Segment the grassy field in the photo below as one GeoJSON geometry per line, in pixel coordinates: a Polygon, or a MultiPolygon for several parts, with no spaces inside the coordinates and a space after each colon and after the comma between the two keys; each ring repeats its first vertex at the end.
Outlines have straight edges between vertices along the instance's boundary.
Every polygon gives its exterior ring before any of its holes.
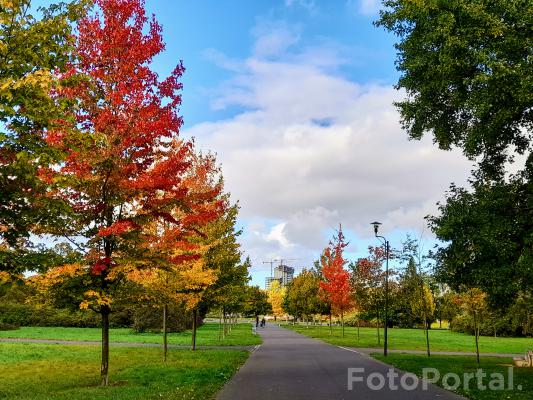
{"type": "Polygon", "coordinates": [[[211,399],[247,358],[249,352],[236,350],[169,350],[167,363],[163,363],[160,349],[150,348],[112,348],[110,352],[110,386],[106,388],[99,387],[99,377],[100,355],[99,350],[93,346],[69,346],[53,345],[0,343],[0,398],[22,400],[66,399],[70,400],[85,399],[112,399],[116,400],[137,399],[211,399]]]}
{"type": "MultiPolygon", "coordinates": [[[[443,386],[442,377],[448,373],[458,373],[464,383],[463,373],[476,373],[477,369],[481,368],[488,377],[493,373],[501,373],[505,378],[505,388],[508,389],[508,367],[512,365],[512,360],[492,357],[482,357],[478,366],[475,357],[465,356],[431,356],[430,358],[420,355],[390,354],[386,358],[381,354],[371,354],[375,358],[384,361],[402,370],[411,372],[422,378],[422,368],[427,367],[438,369],[441,378],[437,384],[442,387],[443,386]]],[[[513,372],[514,390],[480,390],[477,386],[477,380],[472,380],[469,384],[469,390],[464,390],[466,387],[459,387],[455,392],[473,400],[498,400],[502,399],[513,400],[531,400],[533,391],[533,369],[523,368],[514,368],[513,372]]],[[[484,379],[482,383],[488,387],[489,377],[484,379]]],[[[453,379],[447,382],[453,386],[453,379]]]]}
{"type": "MultiPolygon", "coordinates": [[[[69,340],[82,341],[97,341],[101,340],[101,330],[98,328],[73,328],[51,327],[22,327],[18,330],[0,331],[0,338],[20,338],[43,339],[69,340]]],[[[219,340],[219,324],[207,323],[199,328],[197,334],[197,345],[254,345],[262,343],[260,337],[252,334],[251,324],[239,324],[233,327],[230,333],[223,339],[219,340]]],[[[158,333],[134,333],[131,329],[110,329],[110,341],[115,342],[158,343],[162,343],[162,334],[158,333]]],[[[172,333],[168,335],[168,341],[170,345],[189,345],[191,342],[191,331],[187,331],[180,333],[172,333]]]]}
{"type": "MultiPolygon", "coordinates": [[[[334,327],[331,335],[328,326],[311,326],[307,327],[303,325],[284,325],[285,327],[300,333],[335,345],[366,348],[377,348],[382,347],[383,339],[383,330],[381,330],[381,345],[377,342],[376,328],[361,328],[359,341],[357,337],[357,328],[345,327],[345,337],[341,337],[341,327],[334,327]]],[[[430,333],[430,346],[432,351],[444,351],[475,352],[475,342],[474,337],[466,334],[452,332],[448,330],[438,330],[432,329],[430,333]]],[[[508,338],[480,337],[480,352],[495,353],[511,353],[524,354],[527,349],[533,348],[533,338],[508,338]]],[[[396,329],[389,329],[389,348],[405,350],[425,350],[426,345],[424,331],[417,329],[396,329]]]]}

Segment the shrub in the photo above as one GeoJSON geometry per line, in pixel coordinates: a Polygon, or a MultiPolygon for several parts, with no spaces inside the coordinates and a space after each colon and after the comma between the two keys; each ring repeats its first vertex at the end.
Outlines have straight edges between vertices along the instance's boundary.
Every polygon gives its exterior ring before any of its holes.
{"type": "MultiPolygon", "coordinates": [[[[135,310],[133,314],[133,329],[137,332],[161,332],[162,329],[163,307],[150,307],[146,306],[135,310]]],[[[167,326],[168,332],[181,332],[192,328],[193,317],[191,312],[187,312],[184,307],[180,306],[168,306],[167,321],[167,326]]]]}
{"type": "MultiPolygon", "coordinates": [[[[67,327],[100,327],[100,316],[96,313],[90,311],[86,311],[54,308],[50,307],[38,307],[34,305],[8,302],[0,302],[0,324],[19,326],[35,326],[52,327],[56,326],[67,327]]],[[[110,325],[113,327],[131,327],[132,323],[131,312],[120,310],[111,314],[110,319],[110,325]]]]}
{"type": "MultiPolygon", "coordinates": [[[[484,316],[479,325],[480,335],[485,336],[521,336],[521,327],[513,323],[512,316],[505,314],[501,316],[493,315],[484,316]]],[[[450,324],[450,329],[455,332],[468,333],[466,334],[474,335],[474,325],[473,318],[465,314],[460,314],[453,318],[450,324]]]]}
{"type": "Polygon", "coordinates": [[[20,326],[18,325],[1,322],[0,323],[0,331],[15,330],[20,328],[20,326]]]}
{"type": "Polygon", "coordinates": [[[8,325],[24,326],[28,326],[32,315],[34,310],[31,306],[23,304],[6,302],[7,303],[0,303],[0,323],[8,325]]]}

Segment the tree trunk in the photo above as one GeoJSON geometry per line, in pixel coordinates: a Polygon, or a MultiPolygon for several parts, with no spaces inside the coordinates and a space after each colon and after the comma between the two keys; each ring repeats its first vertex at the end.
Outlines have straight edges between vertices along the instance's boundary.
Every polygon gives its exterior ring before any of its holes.
{"type": "Polygon", "coordinates": [[[100,310],[102,322],[102,343],[101,366],[101,386],[107,386],[109,378],[108,376],[109,372],[109,319],[110,309],[108,305],[103,305],[100,310]]]}
{"type": "Polygon", "coordinates": [[[225,340],[227,333],[227,317],[225,307],[223,309],[223,337],[225,340]]]}
{"type": "Polygon", "coordinates": [[[329,319],[330,331],[330,336],[332,333],[332,315],[330,311],[329,315],[329,319]]]}
{"type": "Polygon", "coordinates": [[[167,308],[168,308],[167,304],[164,304],[163,309],[163,359],[166,363],[167,357],[168,348],[167,333],[167,308]]]}
{"type": "Polygon", "coordinates": [[[381,343],[380,330],[380,326],[379,311],[377,311],[376,313],[377,319],[376,317],[377,327],[377,331],[378,345],[382,344],[381,343]]]}
{"type": "Polygon", "coordinates": [[[426,336],[427,355],[429,358],[430,356],[430,347],[429,336],[428,321],[426,316],[424,319],[425,332],[426,336]]]}
{"type": "Polygon", "coordinates": [[[192,345],[191,350],[195,350],[196,348],[196,340],[197,322],[197,310],[196,307],[193,311],[193,318],[192,337],[192,345]]]}
{"type": "Polygon", "coordinates": [[[343,339],[345,336],[344,321],[343,313],[341,310],[341,318],[342,334],[343,339]]]}
{"type": "Polygon", "coordinates": [[[479,334],[479,330],[477,324],[477,317],[475,312],[474,315],[474,325],[475,335],[476,353],[478,366],[480,361],[479,358],[479,340],[478,342],[479,334]]]}
{"type": "Polygon", "coordinates": [[[219,317],[219,326],[218,335],[218,339],[220,342],[222,335],[222,312],[219,317]]]}
{"type": "Polygon", "coordinates": [[[358,315],[357,320],[357,339],[359,343],[360,337],[360,320],[358,315]]]}

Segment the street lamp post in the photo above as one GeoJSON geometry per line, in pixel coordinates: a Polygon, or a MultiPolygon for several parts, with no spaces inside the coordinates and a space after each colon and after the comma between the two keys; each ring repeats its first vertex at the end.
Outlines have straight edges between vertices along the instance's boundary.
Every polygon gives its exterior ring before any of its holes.
{"type": "Polygon", "coordinates": [[[390,249],[390,245],[388,240],[383,236],[378,235],[378,230],[381,223],[376,221],[371,223],[374,229],[375,237],[383,241],[385,246],[386,266],[385,289],[385,307],[384,330],[384,356],[387,357],[388,347],[388,294],[389,296],[388,284],[389,270],[388,265],[390,249]]]}

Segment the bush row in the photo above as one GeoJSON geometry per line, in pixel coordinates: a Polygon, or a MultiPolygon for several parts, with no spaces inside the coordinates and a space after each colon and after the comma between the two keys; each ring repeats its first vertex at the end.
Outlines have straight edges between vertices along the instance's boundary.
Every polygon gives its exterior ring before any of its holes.
{"type": "MultiPolygon", "coordinates": [[[[481,336],[523,336],[524,334],[522,327],[518,324],[509,316],[485,318],[479,323],[479,332],[481,336]]],[[[473,318],[467,315],[463,314],[454,317],[450,324],[450,329],[455,332],[467,333],[473,335],[475,334],[473,318]]]]}
{"type": "MultiPolygon", "coordinates": [[[[37,307],[33,305],[13,302],[0,302],[0,330],[16,329],[21,326],[64,327],[96,328],[101,326],[100,315],[95,312],[47,307],[37,307]]],[[[137,332],[160,332],[162,327],[162,309],[151,307],[141,307],[134,309],[117,310],[110,315],[110,328],[131,328],[137,332]]],[[[181,307],[169,307],[168,311],[167,328],[169,332],[180,332],[192,328],[192,314],[186,311],[181,307]]]]}

